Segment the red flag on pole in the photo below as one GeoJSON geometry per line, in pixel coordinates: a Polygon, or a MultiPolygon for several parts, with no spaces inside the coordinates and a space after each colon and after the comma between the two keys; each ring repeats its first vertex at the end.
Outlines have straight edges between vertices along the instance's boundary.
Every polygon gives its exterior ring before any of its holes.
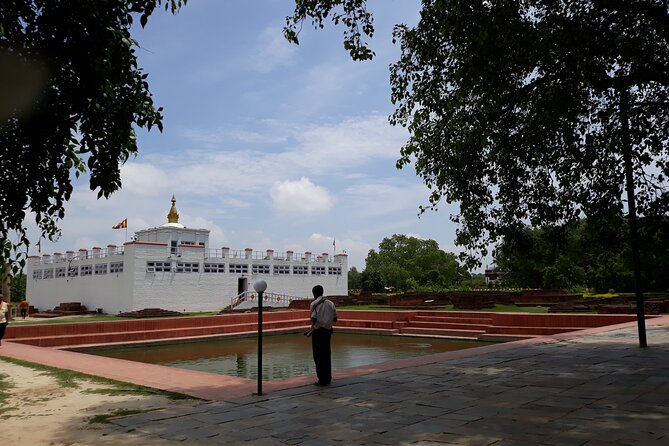
{"type": "Polygon", "coordinates": [[[124,220],[112,226],[112,229],[122,229],[127,228],[127,218],[124,219],[124,220]]]}

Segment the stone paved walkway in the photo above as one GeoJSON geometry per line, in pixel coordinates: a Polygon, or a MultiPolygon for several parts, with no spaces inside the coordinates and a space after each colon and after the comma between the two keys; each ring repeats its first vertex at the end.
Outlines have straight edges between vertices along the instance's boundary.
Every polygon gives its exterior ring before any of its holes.
{"type": "Polygon", "coordinates": [[[117,438],[119,442],[139,440],[148,444],[181,442],[189,444],[318,445],[491,445],[499,446],[560,445],[669,445],[669,317],[648,326],[649,349],[639,349],[635,326],[578,337],[565,336],[557,342],[536,344],[477,356],[341,379],[328,388],[306,386],[273,392],[264,397],[250,396],[223,402],[204,403],[194,408],[163,410],[115,419],[106,436],[117,438]]]}

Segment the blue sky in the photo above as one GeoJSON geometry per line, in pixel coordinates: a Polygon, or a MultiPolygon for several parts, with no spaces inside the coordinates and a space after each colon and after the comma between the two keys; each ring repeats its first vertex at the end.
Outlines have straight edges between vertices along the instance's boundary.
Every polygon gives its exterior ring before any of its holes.
{"type": "Polygon", "coordinates": [[[337,251],[347,251],[350,266],[363,267],[366,254],[384,238],[399,233],[435,239],[445,251],[454,251],[455,228],[447,216],[458,208],[442,204],[441,210],[418,217],[418,206],[427,202],[429,192],[410,166],[399,172],[394,166],[407,135],[404,129],[390,126],[386,120],[391,111],[388,65],[397,59],[400,49],[392,43],[392,26],[397,23],[415,24],[418,20],[419,0],[386,0],[368,3],[375,15],[376,34],[370,43],[377,56],[372,62],[352,62],[342,46],[343,29],[329,25],[317,32],[305,23],[299,46],[288,44],[280,31],[292,8],[292,0],[262,0],[190,1],[176,17],[159,10],[151,17],[146,29],[136,29],[140,64],[149,74],[149,81],[156,105],[164,107],[164,132],[138,130],[139,155],[122,166],[123,188],[108,200],[100,200],[88,189],[87,178],[78,182],[61,225],[63,235],[57,243],[43,242],[42,253],[123,243],[125,232],[110,227],[127,216],[129,232],[165,224],[171,196],[175,195],[182,225],[211,229],[210,247],[252,248],[256,250],[332,252],[332,240],[336,239],[337,251]]]}

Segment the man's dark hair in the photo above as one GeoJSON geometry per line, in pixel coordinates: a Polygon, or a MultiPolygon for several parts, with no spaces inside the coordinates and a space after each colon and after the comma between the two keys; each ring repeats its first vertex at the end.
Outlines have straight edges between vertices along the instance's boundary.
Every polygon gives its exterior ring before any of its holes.
{"type": "Polygon", "coordinates": [[[314,298],[319,298],[317,297],[323,296],[324,292],[323,288],[321,285],[317,285],[313,287],[312,291],[314,298]]]}

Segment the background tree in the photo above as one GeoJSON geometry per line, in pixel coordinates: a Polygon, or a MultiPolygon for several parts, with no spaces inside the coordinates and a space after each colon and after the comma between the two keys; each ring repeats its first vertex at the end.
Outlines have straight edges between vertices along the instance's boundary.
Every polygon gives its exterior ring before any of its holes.
{"type": "Polygon", "coordinates": [[[361,283],[361,275],[355,266],[349,269],[348,276],[348,290],[358,290],[362,288],[361,283]]]}
{"type": "MultiPolygon", "coordinates": [[[[460,212],[451,218],[459,224],[456,243],[480,254],[487,255],[488,247],[525,224],[540,226],[627,209],[636,288],[640,346],[646,346],[636,215],[661,216],[669,209],[669,193],[666,179],[669,172],[669,100],[669,7],[664,0],[545,0],[513,1],[423,0],[420,22],[414,27],[399,25],[394,34],[401,47],[401,59],[391,66],[392,101],[398,106],[390,121],[407,127],[411,136],[402,150],[399,168],[412,163],[431,191],[429,208],[435,208],[442,199],[460,204],[460,212]]],[[[311,17],[319,27],[330,9],[361,6],[354,0],[296,0],[295,20],[311,17]]],[[[370,23],[364,14],[358,13],[364,23],[370,23]]]]}
{"type": "Polygon", "coordinates": [[[378,251],[370,250],[366,259],[365,273],[378,272],[384,287],[392,287],[400,291],[412,290],[419,286],[438,288],[445,288],[457,286],[461,280],[469,277],[468,271],[458,263],[457,258],[454,253],[447,253],[440,249],[437,242],[430,239],[424,240],[409,236],[396,234],[391,237],[386,237],[380,242],[378,251]]]}
{"type": "Polygon", "coordinates": [[[380,272],[376,270],[369,270],[365,269],[361,274],[361,287],[363,291],[368,292],[384,292],[384,284],[382,276],[380,272]]]}
{"type": "MultiPolygon", "coordinates": [[[[495,262],[499,268],[505,271],[504,283],[511,286],[535,288],[564,288],[587,287],[597,292],[606,292],[610,289],[621,292],[634,291],[633,269],[627,219],[612,216],[604,221],[584,219],[558,227],[554,226],[542,228],[524,228],[513,237],[507,237],[496,249],[495,262]]],[[[666,291],[669,287],[669,279],[666,273],[669,260],[669,218],[645,218],[639,220],[639,228],[642,234],[644,258],[642,280],[643,288],[649,291],[666,291]]]]}
{"type": "Polygon", "coordinates": [[[20,273],[10,278],[11,300],[13,302],[19,302],[26,297],[26,276],[24,273],[20,273]]]}
{"type": "Polygon", "coordinates": [[[9,268],[6,268],[2,271],[0,271],[0,293],[2,296],[2,300],[3,300],[9,303],[11,300],[11,277],[9,273],[9,268]]]}
{"type": "Polygon", "coordinates": [[[51,239],[58,234],[57,221],[65,216],[64,205],[72,193],[71,177],[90,171],[90,189],[98,191],[98,197],[107,197],[121,186],[119,166],[137,152],[134,126],[150,129],[155,126],[162,130],[162,109],[154,107],[145,72],[138,66],[135,49],[139,44],[131,38],[130,29],[136,17],[144,27],[149,17],[159,5],[175,13],[187,0],[93,0],[61,1],[39,0],[5,0],[0,3],[0,128],[0,261],[1,269],[16,261],[22,266],[21,247],[29,245],[24,224],[25,217],[33,219],[44,237],[51,239]]]}

